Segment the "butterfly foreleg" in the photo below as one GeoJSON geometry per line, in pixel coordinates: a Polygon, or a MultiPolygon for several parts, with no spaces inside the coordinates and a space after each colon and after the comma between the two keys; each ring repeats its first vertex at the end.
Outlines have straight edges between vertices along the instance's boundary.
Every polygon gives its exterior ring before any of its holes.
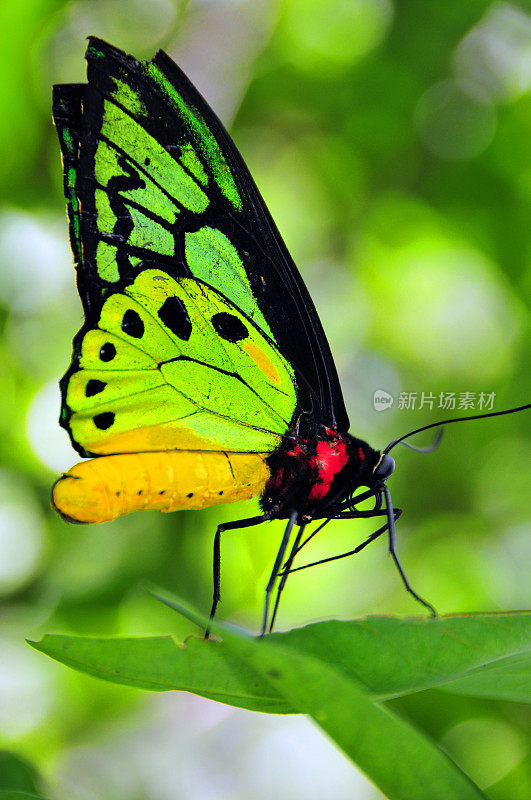
{"type": "Polygon", "coordinates": [[[383,488],[386,500],[388,520],[387,526],[389,533],[389,550],[406,590],[422,605],[429,610],[433,617],[437,617],[437,613],[434,607],[415,592],[408,580],[397,554],[396,547],[396,532],[395,527],[396,515],[396,511],[393,506],[389,490],[384,483],[383,488]]]}
{"type": "MultiPolygon", "coordinates": [[[[217,606],[221,598],[220,586],[221,578],[221,534],[226,531],[240,529],[257,525],[269,520],[269,515],[262,515],[220,524],[217,528],[214,539],[213,552],[213,597],[210,615],[211,622],[215,617],[217,606]]],[[[210,626],[205,632],[205,638],[209,638],[210,632],[210,626]]]]}
{"type": "MultiPolygon", "coordinates": [[[[333,515],[329,517],[316,528],[304,541],[300,542],[300,537],[297,537],[297,541],[295,549],[290,555],[291,563],[299,551],[310,542],[332,519],[347,518],[368,518],[379,515],[384,515],[387,513],[380,511],[382,503],[382,496],[381,491],[372,489],[356,497],[352,498],[346,503],[341,504],[333,515]],[[353,507],[359,503],[372,497],[376,498],[373,509],[360,511],[353,507]]],[[[286,570],[287,563],[284,567],[286,570]]]]}
{"type": "MultiPolygon", "coordinates": [[[[329,557],[294,568],[290,568],[289,574],[322,564],[341,559],[354,555],[360,552],[369,544],[389,529],[389,521],[374,532],[362,543],[352,550],[335,556],[329,557]]],[[[382,516],[388,514],[387,510],[383,511],[377,510],[376,511],[356,512],[339,514],[328,519],[327,523],[333,519],[348,519],[365,518],[375,516],[382,516]]],[[[393,508],[393,523],[402,515],[402,510],[398,508],[393,508]]],[[[284,570],[279,574],[284,576],[284,570]]],[[[305,541],[309,541],[310,537],[309,538],[305,541]]],[[[322,527],[321,525],[318,530],[322,527]]]]}
{"type": "Polygon", "coordinates": [[[356,511],[356,507],[359,503],[374,497],[375,503],[373,509],[370,511],[375,511],[381,509],[382,499],[382,494],[380,488],[373,488],[359,495],[349,498],[347,501],[340,504],[337,509],[337,513],[350,511],[354,512],[356,511]]]}

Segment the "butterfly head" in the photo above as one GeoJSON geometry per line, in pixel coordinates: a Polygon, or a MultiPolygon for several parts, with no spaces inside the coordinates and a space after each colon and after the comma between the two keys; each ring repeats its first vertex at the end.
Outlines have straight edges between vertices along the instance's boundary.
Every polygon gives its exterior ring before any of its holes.
{"type": "Polygon", "coordinates": [[[373,481],[378,483],[383,483],[393,474],[396,465],[394,459],[386,453],[382,453],[382,454],[373,471],[373,481]]]}

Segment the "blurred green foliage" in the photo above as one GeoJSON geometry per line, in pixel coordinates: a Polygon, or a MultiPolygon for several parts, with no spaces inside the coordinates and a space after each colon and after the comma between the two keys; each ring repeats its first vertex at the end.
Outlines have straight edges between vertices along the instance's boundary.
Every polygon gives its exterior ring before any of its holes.
{"type": "MultiPolygon", "coordinates": [[[[137,588],[145,577],[205,608],[209,607],[212,535],[216,524],[254,511],[255,504],[164,516],[147,511],[103,526],[68,526],[49,510],[49,488],[55,474],[77,460],[58,424],[58,379],[68,365],[71,338],[82,322],[68,247],[58,148],[50,117],[50,84],[83,80],[85,36],[93,33],[145,58],[162,45],[186,71],[230,128],[315,299],[339,368],[353,431],[377,448],[410,429],[454,414],[437,406],[440,392],[495,393],[494,410],[524,403],[530,395],[529,328],[531,172],[530,7],[524,0],[427,3],[423,0],[327,0],[189,2],[118,0],[4,0],[0,7],[4,44],[0,52],[0,318],[1,322],[0,471],[0,747],[35,765],[43,778],[1,787],[41,792],[52,799],[123,800],[219,797],[382,797],[298,720],[251,723],[246,715],[168,695],[158,699],[71,673],[29,650],[22,640],[49,632],[105,634],[188,634],[186,623],[137,588]],[[372,398],[378,388],[395,396],[393,408],[376,412],[372,398]],[[416,409],[398,409],[399,392],[417,393],[416,409]],[[435,395],[434,407],[419,408],[422,392],[435,395]]],[[[528,604],[525,563],[528,556],[529,418],[524,414],[449,428],[439,451],[428,457],[400,451],[390,485],[395,503],[406,511],[399,523],[399,551],[413,585],[443,613],[520,608],[528,604]]],[[[432,689],[393,703],[444,745],[494,800],[525,800],[531,784],[531,764],[524,756],[530,723],[516,704],[446,696],[432,689]]],[[[356,557],[291,577],[280,612],[280,628],[328,617],[350,618],[368,613],[417,614],[380,541],[356,557]]],[[[228,535],[223,542],[223,616],[256,631],[266,579],[281,531],[273,524],[228,535]]],[[[312,559],[349,549],[371,530],[360,521],[328,527],[309,552],[312,559]]]]}

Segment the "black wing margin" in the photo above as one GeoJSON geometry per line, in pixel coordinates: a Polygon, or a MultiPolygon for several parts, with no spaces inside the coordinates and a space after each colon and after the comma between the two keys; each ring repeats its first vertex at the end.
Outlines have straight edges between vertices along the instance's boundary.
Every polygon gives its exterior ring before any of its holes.
{"type": "MultiPolygon", "coordinates": [[[[293,367],[297,384],[298,406],[296,414],[302,434],[309,433],[317,423],[348,431],[349,423],[333,358],[312,299],[238,150],[216,115],[176,64],[161,50],[151,62],[141,62],[100,40],[91,37],[87,51],[88,85],[63,85],[54,87],[53,114],[62,149],[71,242],[78,274],[78,287],[88,321],[97,313],[108,288],[97,269],[96,250],[102,240],[116,248],[119,273],[110,290],[118,290],[135,278],[132,264],[155,263],[177,277],[190,273],[184,258],[184,233],[208,226],[221,230],[236,248],[243,263],[255,299],[270,328],[278,348],[293,367]],[[200,156],[202,170],[207,177],[208,207],[199,209],[180,208],[173,224],[141,209],[173,236],[174,249],[163,253],[136,246],[127,236],[132,224],[123,196],[124,190],[147,180],[140,157],[131,150],[117,153],[125,176],[116,180],[109,199],[118,220],[113,231],[98,231],[95,192],[98,187],[94,172],[94,155],[102,134],[103,117],[117,82],[134,87],[143,100],[142,127],[176,160],[182,152],[179,142],[188,141],[200,156]],[[165,85],[153,79],[150,64],[166,79],[165,85]]],[[[133,118],[135,109],[133,105],[125,110],[133,118]]]]}

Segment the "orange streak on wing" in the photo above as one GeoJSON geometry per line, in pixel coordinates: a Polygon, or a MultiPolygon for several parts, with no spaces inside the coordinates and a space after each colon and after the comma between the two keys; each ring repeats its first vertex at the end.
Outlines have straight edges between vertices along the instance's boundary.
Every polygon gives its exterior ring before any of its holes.
{"type": "Polygon", "coordinates": [[[276,385],[280,385],[281,379],[277,369],[268,356],[252,341],[246,341],[243,346],[246,352],[255,363],[262,373],[266,376],[268,380],[276,385]]]}

